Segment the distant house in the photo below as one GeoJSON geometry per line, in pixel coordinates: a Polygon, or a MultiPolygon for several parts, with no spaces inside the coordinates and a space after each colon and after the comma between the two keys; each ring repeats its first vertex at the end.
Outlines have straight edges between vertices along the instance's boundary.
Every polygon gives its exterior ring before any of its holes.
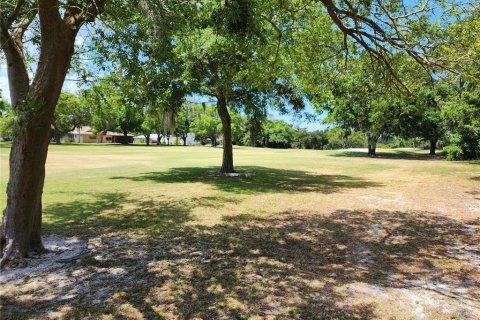
{"type": "MultiPolygon", "coordinates": [[[[123,133],[114,132],[110,131],[104,131],[96,133],[93,132],[91,127],[85,126],[74,129],[76,130],[68,132],[68,135],[70,142],[85,143],[121,143],[125,141],[125,137],[123,133]]],[[[133,142],[133,135],[127,133],[127,140],[129,143],[133,142]]]]}

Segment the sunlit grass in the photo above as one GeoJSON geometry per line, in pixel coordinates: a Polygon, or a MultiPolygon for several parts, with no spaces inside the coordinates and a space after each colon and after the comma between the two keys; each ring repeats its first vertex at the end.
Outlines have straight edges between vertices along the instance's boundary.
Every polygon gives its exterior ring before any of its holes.
{"type": "MultiPolygon", "coordinates": [[[[450,200],[448,206],[452,211],[461,199],[454,199],[455,194],[440,195],[439,190],[453,188],[464,188],[473,184],[471,178],[480,173],[480,167],[473,164],[431,160],[423,151],[412,153],[381,150],[378,158],[370,158],[359,152],[296,150],[284,150],[238,147],[234,151],[236,168],[253,174],[248,178],[217,178],[206,176],[207,171],[218,168],[221,158],[221,148],[203,147],[159,147],[107,145],[51,145],[47,163],[47,175],[43,200],[45,211],[45,227],[47,231],[61,232],[69,224],[82,223],[82,213],[94,215],[110,209],[104,205],[104,195],[123,195],[116,202],[116,214],[122,214],[122,208],[128,203],[150,201],[158,206],[158,211],[169,202],[188,209],[192,223],[211,224],[221,221],[222,216],[248,213],[264,215],[286,210],[313,210],[327,213],[332,210],[346,208],[362,208],[365,204],[365,194],[377,194],[381,199],[384,192],[402,193],[402,199],[384,205],[373,202],[368,204],[384,209],[431,209],[440,201],[450,200]],[[91,203],[93,212],[75,210],[75,203],[91,203]],[[425,202],[409,198],[408,193],[424,200],[425,202]],[[65,216],[78,216],[78,220],[65,218],[65,216]],[[62,207],[70,208],[67,213],[62,207]]],[[[6,190],[8,171],[8,144],[2,144],[0,160],[1,168],[0,189],[6,190]]],[[[3,206],[7,196],[2,191],[0,198],[3,206]]]]}

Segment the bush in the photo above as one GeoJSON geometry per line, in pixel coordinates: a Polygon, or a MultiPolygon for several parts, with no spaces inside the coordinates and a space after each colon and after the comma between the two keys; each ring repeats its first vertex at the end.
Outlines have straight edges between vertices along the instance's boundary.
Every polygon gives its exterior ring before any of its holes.
{"type": "Polygon", "coordinates": [[[391,149],[391,146],[387,144],[383,143],[377,143],[376,147],[378,148],[387,149],[391,149]]]}
{"type": "Polygon", "coordinates": [[[471,160],[480,159],[480,129],[472,126],[465,126],[465,127],[457,129],[457,134],[452,135],[451,144],[444,149],[447,151],[447,160],[471,160]]]}
{"type": "Polygon", "coordinates": [[[444,149],[446,153],[446,159],[449,160],[453,161],[454,160],[462,160],[464,159],[464,155],[462,149],[456,145],[448,145],[450,146],[446,146],[444,149]]]}

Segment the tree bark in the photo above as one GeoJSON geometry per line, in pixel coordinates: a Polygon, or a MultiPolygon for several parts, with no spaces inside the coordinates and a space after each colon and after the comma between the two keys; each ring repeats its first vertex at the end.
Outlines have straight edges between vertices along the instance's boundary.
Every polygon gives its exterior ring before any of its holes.
{"type": "MultiPolygon", "coordinates": [[[[77,8],[65,10],[63,19],[60,15],[58,1],[38,0],[38,11],[40,26],[40,54],[34,79],[30,85],[21,43],[24,30],[10,35],[4,24],[0,28],[0,40],[7,45],[2,46],[7,62],[12,106],[18,118],[18,128],[11,148],[9,162],[9,181],[7,187],[7,202],[2,221],[0,242],[2,251],[0,267],[12,260],[23,260],[30,251],[44,251],[41,239],[42,205],[42,197],[45,175],[45,165],[49,143],[53,134],[52,126],[55,108],[74,52],[74,41],[80,25],[83,21],[82,14],[77,8]]],[[[103,7],[103,2],[97,1],[97,4],[103,7]]]]}
{"type": "Polygon", "coordinates": [[[430,143],[429,152],[430,150],[429,154],[431,155],[435,155],[436,153],[436,145],[438,141],[438,139],[430,139],[430,143]]]}
{"type": "Polygon", "coordinates": [[[222,123],[223,131],[223,153],[222,166],[220,172],[225,173],[234,173],[233,158],[232,132],[231,129],[231,118],[228,111],[227,102],[226,98],[224,94],[220,94],[217,98],[217,103],[218,113],[220,117],[222,123]]]}

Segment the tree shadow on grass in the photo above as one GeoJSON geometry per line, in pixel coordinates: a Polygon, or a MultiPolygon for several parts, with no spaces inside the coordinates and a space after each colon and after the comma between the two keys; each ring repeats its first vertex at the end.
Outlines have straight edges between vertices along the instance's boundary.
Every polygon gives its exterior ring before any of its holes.
{"type": "MultiPolygon", "coordinates": [[[[459,306],[465,304],[480,309],[480,279],[476,265],[480,258],[478,243],[480,236],[476,231],[453,219],[424,212],[352,211],[337,211],[327,216],[319,216],[309,213],[281,213],[266,219],[248,215],[226,217],[224,223],[195,234],[194,248],[186,249],[199,253],[193,260],[183,263],[178,260],[168,270],[160,271],[173,275],[174,283],[159,285],[172,294],[172,304],[183,317],[216,318],[224,316],[242,316],[263,318],[274,315],[303,319],[358,319],[373,318],[374,306],[345,304],[344,299],[338,290],[346,285],[356,283],[367,283],[373,291],[384,288],[424,290],[457,301],[459,306]]],[[[161,306],[163,300],[159,299],[155,302],[161,306]]]]}
{"type": "Polygon", "coordinates": [[[465,192],[468,194],[474,196],[474,197],[476,200],[480,200],[480,192],[478,191],[471,191],[469,192],[465,192]]]}
{"type": "Polygon", "coordinates": [[[127,232],[166,236],[173,235],[184,227],[185,223],[194,221],[190,211],[196,207],[219,208],[226,205],[239,203],[241,199],[225,196],[206,196],[190,197],[179,200],[175,200],[167,197],[161,198],[157,197],[137,199],[125,192],[105,192],[96,194],[89,200],[76,200],[66,203],[58,203],[46,206],[43,211],[45,218],[43,224],[44,232],[60,234],[68,236],[93,236],[115,232],[127,232]]]}
{"type": "Polygon", "coordinates": [[[67,203],[58,203],[44,207],[45,220],[43,226],[46,232],[56,233],[70,236],[81,235],[89,237],[114,232],[128,232],[154,234],[170,234],[187,222],[191,220],[190,211],[197,203],[207,202],[212,203],[213,199],[196,198],[192,201],[177,201],[169,199],[134,199],[129,194],[120,192],[96,194],[92,200],[77,200],[67,203]]]}
{"type": "Polygon", "coordinates": [[[432,156],[427,154],[422,154],[415,152],[400,150],[392,150],[392,152],[378,152],[373,156],[368,155],[366,149],[365,152],[361,151],[342,151],[335,153],[329,156],[343,158],[341,157],[352,158],[356,158],[354,157],[363,158],[381,159],[402,160],[442,160],[445,158],[440,155],[436,155],[432,156]]]}
{"type": "MultiPolygon", "coordinates": [[[[75,273],[75,281],[58,289],[57,296],[63,299],[42,300],[41,292],[32,299],[39,301],[37,305],[31,300],[22,299],[23,293],[16,296],[5,296],[6,310],[21,310],[25,300],[29,303],[30,316],[44,315],[47,310],[59,310],[67,305],[67,319],[98,318],[105,314],[114,317],[204,319],[234,318],[333,319],[363,319],[378,318],[376,304],[361,301],[362,297],[377,297],[380,303],[393,303],[380,300],[392,290],[400,290],[402,303],[410,303],[404,295],[421,291],[420,298],[430,292],[438,300],[438,313],[446,303],[454,316],[473,319],[474,310],[480,310],[479,241],[479,221],[466,223],[447,217],[425,212],[380,211],[376,210],[336,211],[328,215],[320,215],[313,212],[281,212],[266,218],[248,214],[225,217],[222,223],[212,226],[189,225],[189,206],[182,208],[174,203],[166,209],[157,208],[164,202],[136,201],[123,194],[112,194],[107,202],[84,204],[75,201],[68,205],[47,207],[59,215],[72,209],[79,215],[63,221],[63,229],[79,220],[81,215],[100,208],[95,218],[84,223],[83,227],[102,239],[92,252],[78,263],[69,265],[71,275],[75,273]],[[132,235],[145,230],[149,236],[134,240],[125,235],[121,237],[103,236],[104,231],[126,231],[132,235]],[[119,276],[114,276],[118,269],[125,271],[119,276]],[[116,198],[121,205],[111,204],[116,198]],[[159,229],[151,225],[164,225],[159,229]],[[361,300],[354,303],[349,298],[361,300]],[[358,283],[363,285],[358,292],[358,283]]],[[[417,305],[413,303],[400,310],[414,311],[417,305]]],[[[432,313],[432,317],[447,318],[445,314],[432,313]]]]}
{"type": "Polygon", "coordinates": [[[115,176],[110,178],[120,180],[125,179],[138,182],[149,181],[161,183],[203,183],[212,185],[218,189],[227,192],[252,194],[253,193],[278,192],[318,192],[328,194],[341,191],[345,189],[356,188],[379,187],[382,183],[370,181],[355,177],[344,175],[332,175],[316,174],[304,171],[294,170],[285,170],[254,166],[247,167],[237,167],[241,171],[245,171],[251,174],[249,177],[235,177],[213,176],[207,175],[208,171],[216,169],[216,167],[199,168],[197,167],[186,167],[172,168],[166,171],[150,172],[134,176],[115,176]]]}

